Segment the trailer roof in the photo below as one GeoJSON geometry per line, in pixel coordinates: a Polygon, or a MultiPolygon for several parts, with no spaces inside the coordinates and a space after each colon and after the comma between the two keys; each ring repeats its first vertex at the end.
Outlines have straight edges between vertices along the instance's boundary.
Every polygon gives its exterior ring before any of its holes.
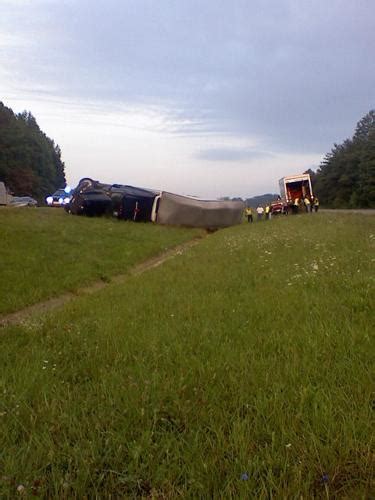
{"type": "Polygon", "coordinates": [[[298,174],[294,175],[286,176],[280,179],[280,181],[295,181],[306,180],[310,179],[310,174],[298,174]]]}

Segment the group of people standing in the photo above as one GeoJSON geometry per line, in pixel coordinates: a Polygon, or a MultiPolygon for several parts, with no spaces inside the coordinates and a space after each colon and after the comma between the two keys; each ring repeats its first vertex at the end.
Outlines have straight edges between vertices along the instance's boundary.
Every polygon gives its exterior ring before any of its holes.
{"type": "MultiPolygon", "coordinates": [[[[258,205],[256,209],[257,217],[258,220],[262,220],[264,214],[266,220],[270,220],[272,215],[271,208],[272,207],[268,204],[267,204],[264,209],[262,205],[258,205]]],[[[248,223],[253,222],[253,209],[250,207],[246,207],[245,210],[245,215],[247,218],[248,223]]]]}
{"type": "MultiPolygon", "coordinates": [[[[318,212],[319,206],[319,199],[315,196],[310,197],[306,196],[303,198],[295,198],[293,203],[292,208],[293,213],[298,213],[300,208],[304,206],[306,213],[318,212]]],[[[258,205],[256,209],[257,220],[262,220],[264,215],[266,220],[270,220],[273,212],[271,204],[267,204],[265,207],[258,205]]],[[[253,223],[253,209],[250,207],[245,207],[245,215],[249,223],[253,223]]],[[[277,213],[282,213],[287,216],[289,212],[288,204],[284,203],[281,209],[278,209],[277,213]]]]}
{"type": "Polygon", "coordinates": [[[306,213],[312,213],[313,211],[318,212],[319,206],[320,205],[318,197],[314,196],[305,196],[302,198],[295,198],[293,205],[293,211],[294,213],[298,213],[300,208],[305,208],[306,213]]]}

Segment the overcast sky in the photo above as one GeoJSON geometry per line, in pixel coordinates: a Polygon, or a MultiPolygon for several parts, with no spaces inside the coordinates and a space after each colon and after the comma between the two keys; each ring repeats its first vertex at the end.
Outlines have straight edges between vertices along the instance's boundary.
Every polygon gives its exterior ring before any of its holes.
{"type": "Polygon", "coordinates": [[[375,106],[375,0],[36,0],[0,0],[0,100],[15,111],[30,110],[45,133],[61,146],[69,184],[75,185],[81,177],[92,177],[105,182],[129,184],[206,197],[247,196],[277,191],[277,182],[280,177],[317,167],[334,142],[340,142],[351,135],[358,120],[375,106]]]}

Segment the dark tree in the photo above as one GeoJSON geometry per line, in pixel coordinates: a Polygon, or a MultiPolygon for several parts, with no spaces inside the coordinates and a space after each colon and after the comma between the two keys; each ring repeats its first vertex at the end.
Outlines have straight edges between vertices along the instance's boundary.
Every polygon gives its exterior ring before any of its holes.
{"type": "Polygon", "coordinates": [[[347,207],[352,208],[375,208],[375,111],[372,110],[359,121],[354,132],[353,138],[347,139],[341,144],[335,144],[330,153],[326,154],[315,176],[315,191],[324,205],[339,208],[347,207]]]}
{"type": "Polygon", "coordinates": [[[66,182],[65,178],[64,165],[62,161],[60,148],[40,130],[35,118],[30,112],[25,111],[16,115],[0,101],[0,180],[4,182],[15,195],[29,195],[41,200],[47,195],[59,188],[64,187],[66,182]]]}

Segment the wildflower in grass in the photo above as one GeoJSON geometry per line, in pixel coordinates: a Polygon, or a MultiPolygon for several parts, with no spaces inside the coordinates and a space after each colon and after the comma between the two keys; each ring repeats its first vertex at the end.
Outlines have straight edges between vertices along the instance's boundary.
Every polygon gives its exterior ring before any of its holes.
{"type": "Polygon", "coordinates": [[[243,481],[247,481],[249,478],[249,476],[247,472],[245,472],[241,474],[241,480],[243,481]]]}
{"type": "Polygon", "coordinates": [[[321,478],[321,483],[324,484],[328,483],[329,481],[329,477],[327,473],[324,473],[321,478]]]}
{"type": "Polygon", "coordinates": [[[24,485],[20,484],[19,486],[18,484],[17,491],[18,493],[23,495],[24,494],[26,493],[26,489],[24,485]]]}

